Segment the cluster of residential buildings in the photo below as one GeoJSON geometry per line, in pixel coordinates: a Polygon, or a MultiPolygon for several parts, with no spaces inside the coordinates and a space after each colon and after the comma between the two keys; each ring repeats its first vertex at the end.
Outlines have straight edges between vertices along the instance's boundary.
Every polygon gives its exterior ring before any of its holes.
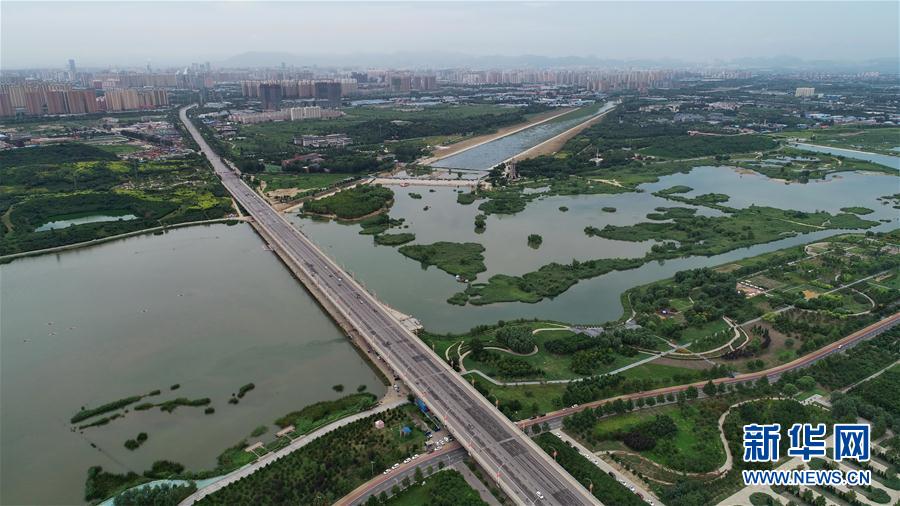
{"type": "Polygon", "coordinates": [[[327,109],[317,106],[307,106],[305,107],[296,107],[273,111],[253,112],[235,112],[229,116],[229,120],[239,123],[246,124],[250,124],[274,121],[300,121],[318,119],[331,119],[343,116],[343,112],[332,109],[327,109]]]}
{"type": "Polygon", "coordinates": [[[277,109],[282,99],[314,99],[325,102],[329,106],[339,106],[341,97],[356,93],[358,85],[356,79],[312,80],[297,80],[289,79],[284,80],[258,81],[246,80],[240,82],[242,96],[249,98],[259,98],[265,110],[272,110],[277,109]]]}
{"type": "Polygon", "coordinates": [[[118,111],[152,109],[169,105],[168,95],[164,89],[108,89],[99,94],[93,89],[81,89],[67,83],[32,82],[25,84],[0,84],[0,117],[9,117],[21,114],[30,116],[77,114],[86,114],[104,111],[118,111]]]}

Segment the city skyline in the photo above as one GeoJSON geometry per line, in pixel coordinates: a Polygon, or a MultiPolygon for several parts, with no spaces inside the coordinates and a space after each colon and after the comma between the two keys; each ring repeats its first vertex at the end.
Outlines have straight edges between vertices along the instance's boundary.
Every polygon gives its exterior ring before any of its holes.
{"type": "Polygon", "coordinates": [[[617,60],[711,64],[744,59],[855,61],[898,58],[896,18],[900,12],[897,2],[855,2],[671,2],[531,3],[509,2],[481,3],[395,3],[193,2],[184,3],[28,2],[4,2],[2,22],[2,69],[65,67],[70,58],[83,67],[139,67],[148,62],[157,67],[186,65],[196,61],[211,61],[218,65],[243,66],[253,61],[254,53],[263,65],[288,60],[287,64],[392,65],[394,60],[416,65],[453,65],[469,60],[489,65],[494,61],[514,63],[566,58],[572,63],[617,60]],[[747,35],[734,37],[737,26],[747,35]],[[52,18],[46,18],[47,8],[56,12],[52,18]]]}

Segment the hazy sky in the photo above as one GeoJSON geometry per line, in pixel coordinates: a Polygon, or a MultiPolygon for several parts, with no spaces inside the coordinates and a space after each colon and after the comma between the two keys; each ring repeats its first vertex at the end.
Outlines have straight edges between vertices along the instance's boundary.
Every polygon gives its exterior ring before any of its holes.
{"type": "Polygon", "coordinates": [[[150,59],[156,67],[208,60],[213,62],[248,51],[279,51],[299,54],[425,52],[436,51],[486,55],[591,55],[611,59],[672,58],[694,61],[787,55],[810,59],[857,60],[898,56],[900,2],[739,2],[662,2],[530,3],[508,2],[486,3],[462,2],[457,3],[225,2],[17,2],[1,0],[0,11],[0,68],[47,66],[60,67],[71,57],[82,66],[142,66],[150,59]]]}

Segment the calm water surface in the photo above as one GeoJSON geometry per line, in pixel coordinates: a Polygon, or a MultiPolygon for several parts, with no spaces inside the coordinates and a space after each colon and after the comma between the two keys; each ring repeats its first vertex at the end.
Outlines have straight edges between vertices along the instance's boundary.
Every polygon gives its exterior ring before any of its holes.
{"type": "Polygon", "coordinates": [[[56,229],[66,228],[70,226],[91,223],[124,220],[132,220],[138,217],[127,212],[122,214],[109,215],[107,214],[97,214],[68,219],[57,220],[46,223],[35,229],[35,232],[39,232],[56,229]]]}
{"type": "MultiPolygon", "coordinates": [[[[575,117],[553,120],[492,141],[440,160],[432,164],[434,167],[455,168],[484,171],[490,170],[494,166],[569,129],[586,120],[587,116],[580,115],[575,117]]],[[[600,114],[614,107],[614,102],[602,105],[596,114],[600,114]]]]}
{"type": "Polygon", "coordinates": [[[900,157],[860,151],[856,150],[831,147],[801,143],[797,143],[792,145],[804,150],[835,155],[846,156],[844,157],[868,161],[900,170],[900,157]]]}
{"type": "MultiPolygon", "coordinates": [[[[487,271],[477,278],[482,282],[494,274],[524,274],[548,263],[601,258],[643,256],[652,245],[652,241],[640,243],[591,238],[582,233],[585,226],[624,225],[647,221],[644,216],[658,206],[684,206],[651,195],[652,191],[680,184],[695,188],[691,195],[713,192],[726,193],[732,197],[728,205],[741,208],[754,204],[809,211],[824,210],[835,213],[842,207],[860,205],[876,210],[865,219],[888,219],[894,222],[878,226],[877,231],[898,226],[897,212],[876,199],[893,192],[898,180],[891,176],[854,173],[844,173],[817,183],[787,185],[755,173],[747,175],[726,167],[700,167],[689,173],[663,177],[659,182],[642,186],[644,193],[547,197],[531,202],[523,212],[512,216],[488,216],[486,233],[476,235],[473,224],[478,202],[467,207],[456,203],[454,189],[436,188],[434,192],[415,188],[423,199],[409,199],[408,188],[395,187],[396,202],[390,216],[404,219],[420,244],[443,240],[460,242],[471,241],[484,244],[487,271]],[[527,235],[533,233],[541,234],[544,242],[538,250],[527,246],[527,235]],[[616,207],[616,213],[603,212],[602,207],[616,207]],[[560,205],[570,208],[566,213],[559,211],[560,205]]],[[[535,304],[511,303],[460,307],[445,303],[447,298],[465,286],[434,266],[424,270],[419,262],[401,256],[394,247],[375,246],[371,237],[357,234],[360,226],[310,220],[292,216],[292,221],[387,303],[418,318],[428,329],[439,332],[464,331],[475,325],[504,319],[542,317],[570,322],[603,322],[621,316],[620,294],[626,289],[673,275],[678,270],[714,265],[834,235],[840,231],[820,231],[711,257],[695,257],[652,263],[631,271],[615,272],[579,283],[559,296],[535,304]]],[[[711,216],[716,212],[701,208],[700,212],[711,216]]]]}
{"type": "Polygon", "coordinates": [[[386,390],[338,329],[247,225],[217,225],[173,230],[162,236],[141,236],[82,250],[18,260],[0,267],[0,340],[0,390],[2,394],[0,504],[82,504],[86,470],[94,464],[114,472],[144,471],[157,459],[177,460],[192,469],[211,469],[219,452],[243,439],[257,426],[316,401],[338,397],[331,387],[340,383],[352,392],[362,383],[379,396],[386,390]],[[203,408],[180,407],[172,415],[155,410],[131,413],[105,426],[85,430],[83,434],[70,431],[68,419],[83,406],[91,407],[155,389],[164,390],[153,402],[177,397],[211,398],[216,414],[203,415],[203,408]],[[237,405],[226,404],[231,394],[250,381],[257,386],[237,405]],[[145,431],[150,439],[134,453],[124,448],[123,442],[145,431]],[[168,387],[177,382],[182,388],[172,393],[168,387]]]}

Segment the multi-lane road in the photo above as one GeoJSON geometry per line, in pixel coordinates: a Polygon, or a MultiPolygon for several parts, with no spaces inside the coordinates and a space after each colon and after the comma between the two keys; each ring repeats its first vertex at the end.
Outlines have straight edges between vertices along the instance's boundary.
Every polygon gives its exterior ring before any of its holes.
{"type": "Polygon", "coordinates": [[[516,503],[564,505],[598,504],[597,500],[511,422],[395,318],[387,309],[245,183],[207,143],[187,116],[188,107],[180,111],[181,120],[237,203],[251,216],[253,226],[338,323],[354,336],[361,339],[379,354],[416,396],[420,397],[466,449],[516,503]]]}

